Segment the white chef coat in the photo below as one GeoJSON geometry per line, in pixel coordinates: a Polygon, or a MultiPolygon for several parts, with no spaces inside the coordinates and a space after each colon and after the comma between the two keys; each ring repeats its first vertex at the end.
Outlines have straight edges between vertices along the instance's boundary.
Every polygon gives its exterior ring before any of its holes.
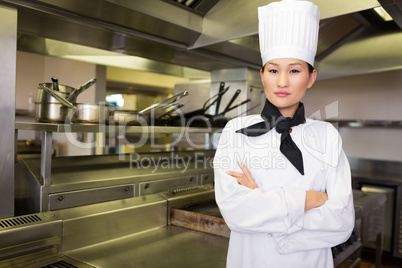
{"type": "Polygon", "coordinates": [[[338,131],[329,123],[307,119],[306,123],[292,127],[291,137],[302,153],[305,175],[301,175],[298,171],[279,150],[281,135],[274,129],[260,136],[250,137],[234,131],[262,121],[260,114],[232,119],[222,131],[214,160],[215,188],[216,201],[224,219],[231,231],[227,260],[227,267],[259,268],[268,267],[288,268],[292,267],[321,268],[334,266],[331,247],[340,244],[348,239],[354,227],[354,211],[350,169],[348,161],[342,149],[342,143],[338,131]],[[249,170],[258,187],[252,190],[237,183],[236,179],[224,172],[228,170],[241,171],[236,161],[241,161],[249,170]],[[306,192],[308,190],[327,192],[328,200],[323,206],[304,212],[306,192]]]}

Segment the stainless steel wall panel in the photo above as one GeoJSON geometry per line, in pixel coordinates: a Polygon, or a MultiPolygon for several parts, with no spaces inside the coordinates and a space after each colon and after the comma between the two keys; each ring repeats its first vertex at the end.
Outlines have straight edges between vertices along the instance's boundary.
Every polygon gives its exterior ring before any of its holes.
{"type": "Polygon", "coordinates": [[[0,100],[1,104],[0,109],[1,124],[0,135],[0,146],[2,154],[0,158],[0,218],[9,217],[14,215],[14,182],[15,140],[15,101],[16,59],[17,27],[17,10],[0,5],[0,55],[1,59],[0,78],[0,100]]]}
{"type": "Polygon", "coordinates": [[[135,234],[139,232],[167,225],[166,210],[167,212],[167,201],[161,197],[156,195],[149,195],[147,196],[132,198],[69,209],[61,210],[55,212],[59,217],[63,219],[63,252],[92,245],[135,234]]]}
{"type": "Polygon", "coordinates": [[[203,185],[208,184],[212,184],[214,181],[214,173],[212,172],[210,173],[206,173],[201,175],[201,184],[203,185]]]}
{"type": "Polygon", "coordinates": [[[135,185],[131,184],[126,185],[122,185],[110,187],[106,187],[84,190],[66,192],[50,194],[49,197],[49,210],[57,210],[65,208],[68,208],[97,203],[109,201],[134,197],[134,193],[135,185]]]}
{"type": "MultiPolygon", "coordinates": [[[[28,214],[33,213],[37,213],[41,211],[42,203],[42,199],[41,197],[42,193],[42,189],[40,181],[36,180],[31,171],[25,163],[24,160],[20,160],[17,164],[15,170],[15,214],[16,216],[28,214]]],[[[30,168],[35,168],[34,166],[30,166],[30,168]]],[[[37,168],[40,169],[40,167],[37,168]]]]}
{"type": "Polygon", "coordinates": [[[179,188],[188,187],[199,185],[199,179],[197,175],[190,175],[181,177],[174,178],[148,181],[139,183],[139,195],[145,195],[155,193],[172,190],[179,188]]]}

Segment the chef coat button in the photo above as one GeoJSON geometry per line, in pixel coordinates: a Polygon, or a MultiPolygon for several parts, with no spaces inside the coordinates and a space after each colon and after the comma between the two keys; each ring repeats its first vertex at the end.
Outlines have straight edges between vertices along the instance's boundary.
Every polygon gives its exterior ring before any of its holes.
{"type": "Polygon", "coordinates": [[[270,239],[272,236],[271,234],[267,234],[267,235],[270,239]]]}

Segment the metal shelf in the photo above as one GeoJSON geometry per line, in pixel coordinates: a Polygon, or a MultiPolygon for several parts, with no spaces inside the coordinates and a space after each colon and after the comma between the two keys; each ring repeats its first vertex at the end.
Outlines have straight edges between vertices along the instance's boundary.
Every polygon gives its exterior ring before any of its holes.
{"type": "Polygon", "coordinates": [[[104,134],[113,133],[164,133],[168,134],[177,133],[213,133],[220,132],[222,128],[208,128],[190,127],[168,126],[141,126],[119,125],[91,124],[65,124],[43,123],[21,122],[16,122],[14,127],[18,130],[24,130],[41,131],[61,133],[106,133],[104,134]]]}
{"type": "MultiPolygon", "coordinates": [[[[41,176],[43,180],[43,186],[49,186],[51,183],[51,163],[52,159],[51,154],[53,135],[53,133],[101,133],[108,135],[145,134],[151,134],[163,133],[167,134],[180,133],[200,133],[211,134],[221,132],[222,128],[208,128],[186,127],[151,126],[139,126],[92,124],[61,124],[45,123],[23,122],[16,122],[15,127],[16,131],[21,130],[40,131],[41,133],[42,144],[41,153],[41,176]]],[[[17,134],[15,143],[17,143],[17,134]]]]}

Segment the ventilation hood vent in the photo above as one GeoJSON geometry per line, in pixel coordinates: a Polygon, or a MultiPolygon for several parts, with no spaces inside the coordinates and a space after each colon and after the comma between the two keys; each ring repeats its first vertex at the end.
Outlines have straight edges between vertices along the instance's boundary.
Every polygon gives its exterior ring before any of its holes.
{"type": "MultiPolygon", "coordinates": [[[[18,9],[18,50],[51,55],[56,50],[47,40],[54,40],[101,50],[145,59],[150,62],[149,66],[158,66],[158,63],[191,68],[208,72],[215,70],[235,68],[249,68],[257,71],[261,66],[261,61],[258,44],[258,30],[257,7],[274,1],[214,0],[149,0],[145,1],[109,0],[90,1],[72,0],[67,1],[51,0],[0,0],[0,4],[12,6],[18,9]]],[[[319,79],[401,69],[402,48],[402,8],[399,0],[339,0],[335,1],[321,0],[311,0],[320,7],[321,23],[316,66],[319,74],[319,79]],[[382,21],[371,10],[382,5],[395,21],[387,22],[382,21]]],[[[78,58],[80,51],[64,51],[71,58],[78,58]]],[[[160,67],[156,72],[163,73],[160,67]]],[[[128,69],[137,67],[133,64],[128,69]]]]}
{"type": "Polygon", "coordinates": [[[202,16],[206,15],[208,12],[219,0],[161,0],[163,1],[174,5],[178,7],[183,8],[186,10],[202,16]]]}

